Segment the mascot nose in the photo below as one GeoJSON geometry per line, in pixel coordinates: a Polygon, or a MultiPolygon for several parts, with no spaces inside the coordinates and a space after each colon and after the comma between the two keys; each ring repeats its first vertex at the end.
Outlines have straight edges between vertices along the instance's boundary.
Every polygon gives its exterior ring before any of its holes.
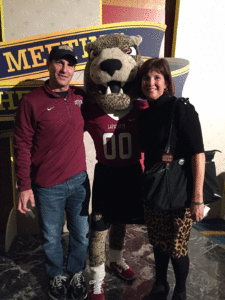
{"type": "Polygon", "coordinates": [[[110,76],[114,76],[112,75],[114,74],[116,70],[120,70],[122,66],[122,64],[120,60],[116,59],[109,59],[104,61],[100,64],[100,66],[101,70],[106,71],[110,76]]]}

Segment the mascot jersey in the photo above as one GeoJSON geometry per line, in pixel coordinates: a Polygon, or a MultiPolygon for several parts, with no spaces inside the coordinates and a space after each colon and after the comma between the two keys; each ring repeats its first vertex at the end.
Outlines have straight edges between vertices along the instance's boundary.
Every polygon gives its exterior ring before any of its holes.
{"type": "Polygon", "coordinates": [[[96,151],[96,158],[98,162],[104,165],[115,167],[129,166],[136,164],[140,161],[141,155],[138,138],[138,116],[142,110],[148,107],[147,101],[141,100],[137,100],[133,102],[133,108],[123,117],[118,120],[116,120],[104,112],[102,108],[95,103],[90,105],[85,118],[85,131],[89,132],[94,142],[96,151]]]}

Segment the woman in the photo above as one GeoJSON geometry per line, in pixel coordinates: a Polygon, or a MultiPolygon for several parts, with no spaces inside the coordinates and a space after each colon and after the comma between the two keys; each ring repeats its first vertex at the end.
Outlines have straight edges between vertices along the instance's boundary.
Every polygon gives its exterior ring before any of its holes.
{"type": "MultiPolygon", "coordinates": [[[[203,188],[205,161],[205,157],[201,129],[197,113],[192,105],[178,100],[175,105],[173,128],[171,138],[171,153],[175,159],[184,157],[190,161],[193,178],[193,189],[189,207],[184,209],[168,211],[155,211],[149,208],[147,201],[144,205],[145,215],[145,220],[148,230],[149,240],[153,247],[155,259],[156,271],[156,281],[151,293],[151,299],[166,299],[169,292],[169,286],[167,280],[167,272],[169,259],[171,259],[176,279],[176,283],[173,295],[172,300],[181,300],[186,299],[186,280],[188,275],[189,265],[189,260],[187,247],[190,233],[193,221],[200,221],[204,215],[203,188]]],[[[142,66],[139,73],[140,81],[140,87],[143,99],[147,99],[149,107],[140,114],[140,128],[139,132],[141,145],[145,154],[145,171],[149,170],[153,164],[161,161],[161,158],[165,151],[165,147],[168,137],[168,129],[170,125],[170,121],[171,111],[176,98],[174,96],[175,90],[168,62],[162,58],[154,58],[146,61],[142,66]]]]}

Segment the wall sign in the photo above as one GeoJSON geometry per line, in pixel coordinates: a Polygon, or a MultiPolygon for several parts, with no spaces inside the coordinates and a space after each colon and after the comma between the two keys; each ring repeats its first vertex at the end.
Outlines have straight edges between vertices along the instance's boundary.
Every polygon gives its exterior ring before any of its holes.
{"type": "Polygon", "coordinates": [[[160,47],[166,26],[167,25],[149,22],[124,22],[122,23],[117,23],[97,26],[75,30],[69,30],[61,32],[43,35],[5,42],[0,45],[0,64],[1,62],[0,77],[2,82],[10,80],[15,80],[19,81],[34,78],[40,78],[48,76],[46,65],[46,60],[53,46],[67,44],[75,50],[78,62],[77,69],[80,70],[84,69],[87,58],[87,53],[83,50],[86,44],[95,40],[102,35],[116,33],[123,33],[127,35],[140,35],[143,37],[143,41],[139,48],[143,56],[158,56],[160,47]]]}

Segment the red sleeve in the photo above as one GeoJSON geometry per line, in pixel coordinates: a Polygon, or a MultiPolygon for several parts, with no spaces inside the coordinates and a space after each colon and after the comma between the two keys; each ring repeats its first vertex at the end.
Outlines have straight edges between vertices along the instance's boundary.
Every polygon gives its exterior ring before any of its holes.
{"type": "Polygon", "coordinates": [[[31,189],[30,171],[31,161],[31,154],[32,142],[34,134],[34,125],[32,121],[32,109],[25,97],[19,102],[16,114],[15,123],[15,132],[13,146],[14,146],[15,160],[15,167],[17,178],[17,182],[19,191],[23,191],[31,189]]]}

